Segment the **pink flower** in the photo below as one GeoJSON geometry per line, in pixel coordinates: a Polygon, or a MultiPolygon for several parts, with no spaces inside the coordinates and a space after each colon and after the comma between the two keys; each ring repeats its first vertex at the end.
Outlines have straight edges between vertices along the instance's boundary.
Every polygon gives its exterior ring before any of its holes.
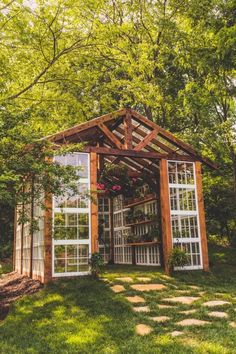
{"type": "Polygon", "coordinates": [[[113,191],[120,191],[121,190],[121,186],[119,185],[114,185],[112,188],[113,191]]]}
{"type": "Polygon", "coordinates": [[[132,178],[132,181],[135,182],[137,181],[137,178],[132,178]]]}
{"type": "Polygon", "coordinates": [[[97,183],[97,189],[100,190],[104,190],[105,189],[105,185],[101,183],[97,183]]]}

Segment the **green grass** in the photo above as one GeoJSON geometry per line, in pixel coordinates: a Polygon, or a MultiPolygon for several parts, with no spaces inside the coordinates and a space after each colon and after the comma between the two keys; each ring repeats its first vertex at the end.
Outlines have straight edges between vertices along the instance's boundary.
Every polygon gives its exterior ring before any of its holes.
{"type": "MultiPolygon", "coordinates": [[[[178,354],[193,353],[236,353],[236,330],[229,326],[229,321],[236,321],[236,250],[211,245],[211,273],[207,274],[202,272],[179,272],[169,279],[164,278],[162,272],[155,268],[124,266],[111,266],[107,268],[103,277],[108,279],[111,284],[123,284],[115,277],[124,276],[130,276],[135,280],[137,276],[150,276],[153,283],[164,283],[167,287],[165,291],[157,292],[142,293],[147,305],[151,308],[151,313],[133,313],[131,304],[127,302],[122,294],[114,294],[111,290],[108,282],[86,278],[82,278],[62,280],[49,285],[35,295],[26,297],[16,303],[12,308],[8,317],[0,325],[0,353],[100,353],[134,353],[143,354],[174,353],[178,354]],[[174,309],[157,309],[157,303],[161,303],[162,298],[179,294],[177,290],[189,289],[188,285],[198,285],[200,290],[207,293],[191,306],[183,305],[178,306],[174,309]],[[198,311],[191,317],[207,320],[213,322],[205,327],[185,328],[183,336],[172,338],[169,334],[172,330],[184,330],[176,325],[179,320],[187,317],[178,311],[196,308],[198,311]],[[221,309],[229,314],[229,319],[217,319],[213,320],[209,318],[207,309],[201,306],[202,302],[216,298],[223,299],[232,303],[221,309]],[[143,337],[135,335],[135,326],[138,322],[153,326],[153,334],[143,337]],[[149,316],[166,315],[171,317],[171,321],[162,324],[154,323],[149,316]]],[[[131,289],[129,284],[123,283],[126,289],[125,295],[140,295],[140,293],[131,289]]],[[[192,289],[189,295],[198,296],[198,290],[192,289]]]]}

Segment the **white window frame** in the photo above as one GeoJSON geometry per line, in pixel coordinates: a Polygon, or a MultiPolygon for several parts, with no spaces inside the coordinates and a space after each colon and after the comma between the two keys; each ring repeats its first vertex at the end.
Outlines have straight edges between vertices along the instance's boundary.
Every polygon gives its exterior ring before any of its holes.
{"type": "MultiPolygon", "coordinates": [[[[171,226],[171,230],[172,244],[183,243],[199,243],[200,265],[190,265],[182,267],[175,267],[175,270],[192,270],[203,269],[202,249],[201,240],[201,233],[199,217],[198,198],[197,188],[196,181],[196,167],[194,162],[187,161],[171,160],[167,160],[167,172],[169,191],[168,189],[169,197],[170,213],[171,217],[174,215],[179,216],[177,215],[192,216],[196,216],[197,219],[198,237],[192,238],[191,237],[185,238],[174,238],[173,235],[172,224],[172,220],[170,220],[171,226]],[[174,188],[178,189],[182,188],[187,190],[188,189],[193,189],[195,193],[196,203],[196,210],[171,210],[170,188],[174,188]],[[193,170],[194,184],[177,184],[169,183],[169,162],[171,163],[175,162],[176,163],[191,163],[193,166],[193,170]]],[[[178,205],[180,200],[177,200],[178,205]]]]}
{"type": "MultiPolygon", "coordinates": [[[[92,236],[91,223],[91,201],[88,197],[88,208],[54,208],[55,203],[55,199],[53,196],[52,201],[52,234],[54,230],[54,213],[78,213],[76,214],[88,213],[88,217],[89,221],[88,223],[89,233],[89,238],[83,240],[77,239],[79,240],[55,240],[52,237],[52,277],[60,277],[75,276],[86,275],[90,274],[90,270],[85,272],[71,272],[59,273],[55,272],[54,266],[55,258],[55,253],[54,255],[56,245],[89,245],[89,257],[90,259],[92,249],[91,248],[91,240],[92,236]]],[[[75,152],[77,154],[86,155],[88,159],[88,178],[79,178],[79,183],[86,183],[90,189],[90,155],[89,153],[75,152]]]]}

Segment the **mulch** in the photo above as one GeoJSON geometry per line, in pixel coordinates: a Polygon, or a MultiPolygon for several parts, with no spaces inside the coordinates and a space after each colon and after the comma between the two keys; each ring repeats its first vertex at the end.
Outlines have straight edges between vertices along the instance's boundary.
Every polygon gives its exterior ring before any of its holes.
{"type": "Polygon", "coordinates": [[[2,276],[0,279],[0,321],[6,318],[9,312],[10,304],[17,300],[25,295],[33,294],[37,292],[42,288],[42,284],[38,281],[30,278],[26,276],[20,275],[16,272],[12,272],[2,276]]]}

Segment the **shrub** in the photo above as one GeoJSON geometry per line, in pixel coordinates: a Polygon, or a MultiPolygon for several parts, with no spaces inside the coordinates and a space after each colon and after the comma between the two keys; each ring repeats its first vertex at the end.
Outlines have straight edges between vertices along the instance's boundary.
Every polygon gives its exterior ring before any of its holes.
{"type": "Polygon", "coordinates": [[[189,263],[189,255],[183,250],[178,246],[174,247],[168,260],[168,264],[171,272],[173,272],[175,266],[176,267],[183,267],[187,264],[189,263]]]}
{"type": "Polygon", "coordinates": [[[89,261],[90,266],[91,268],[91,272],[93,277],[97,277],[101,272],[102,274],[104,263],[102,255],[96,252],[97,253],[93,253],[89,261]]]}

